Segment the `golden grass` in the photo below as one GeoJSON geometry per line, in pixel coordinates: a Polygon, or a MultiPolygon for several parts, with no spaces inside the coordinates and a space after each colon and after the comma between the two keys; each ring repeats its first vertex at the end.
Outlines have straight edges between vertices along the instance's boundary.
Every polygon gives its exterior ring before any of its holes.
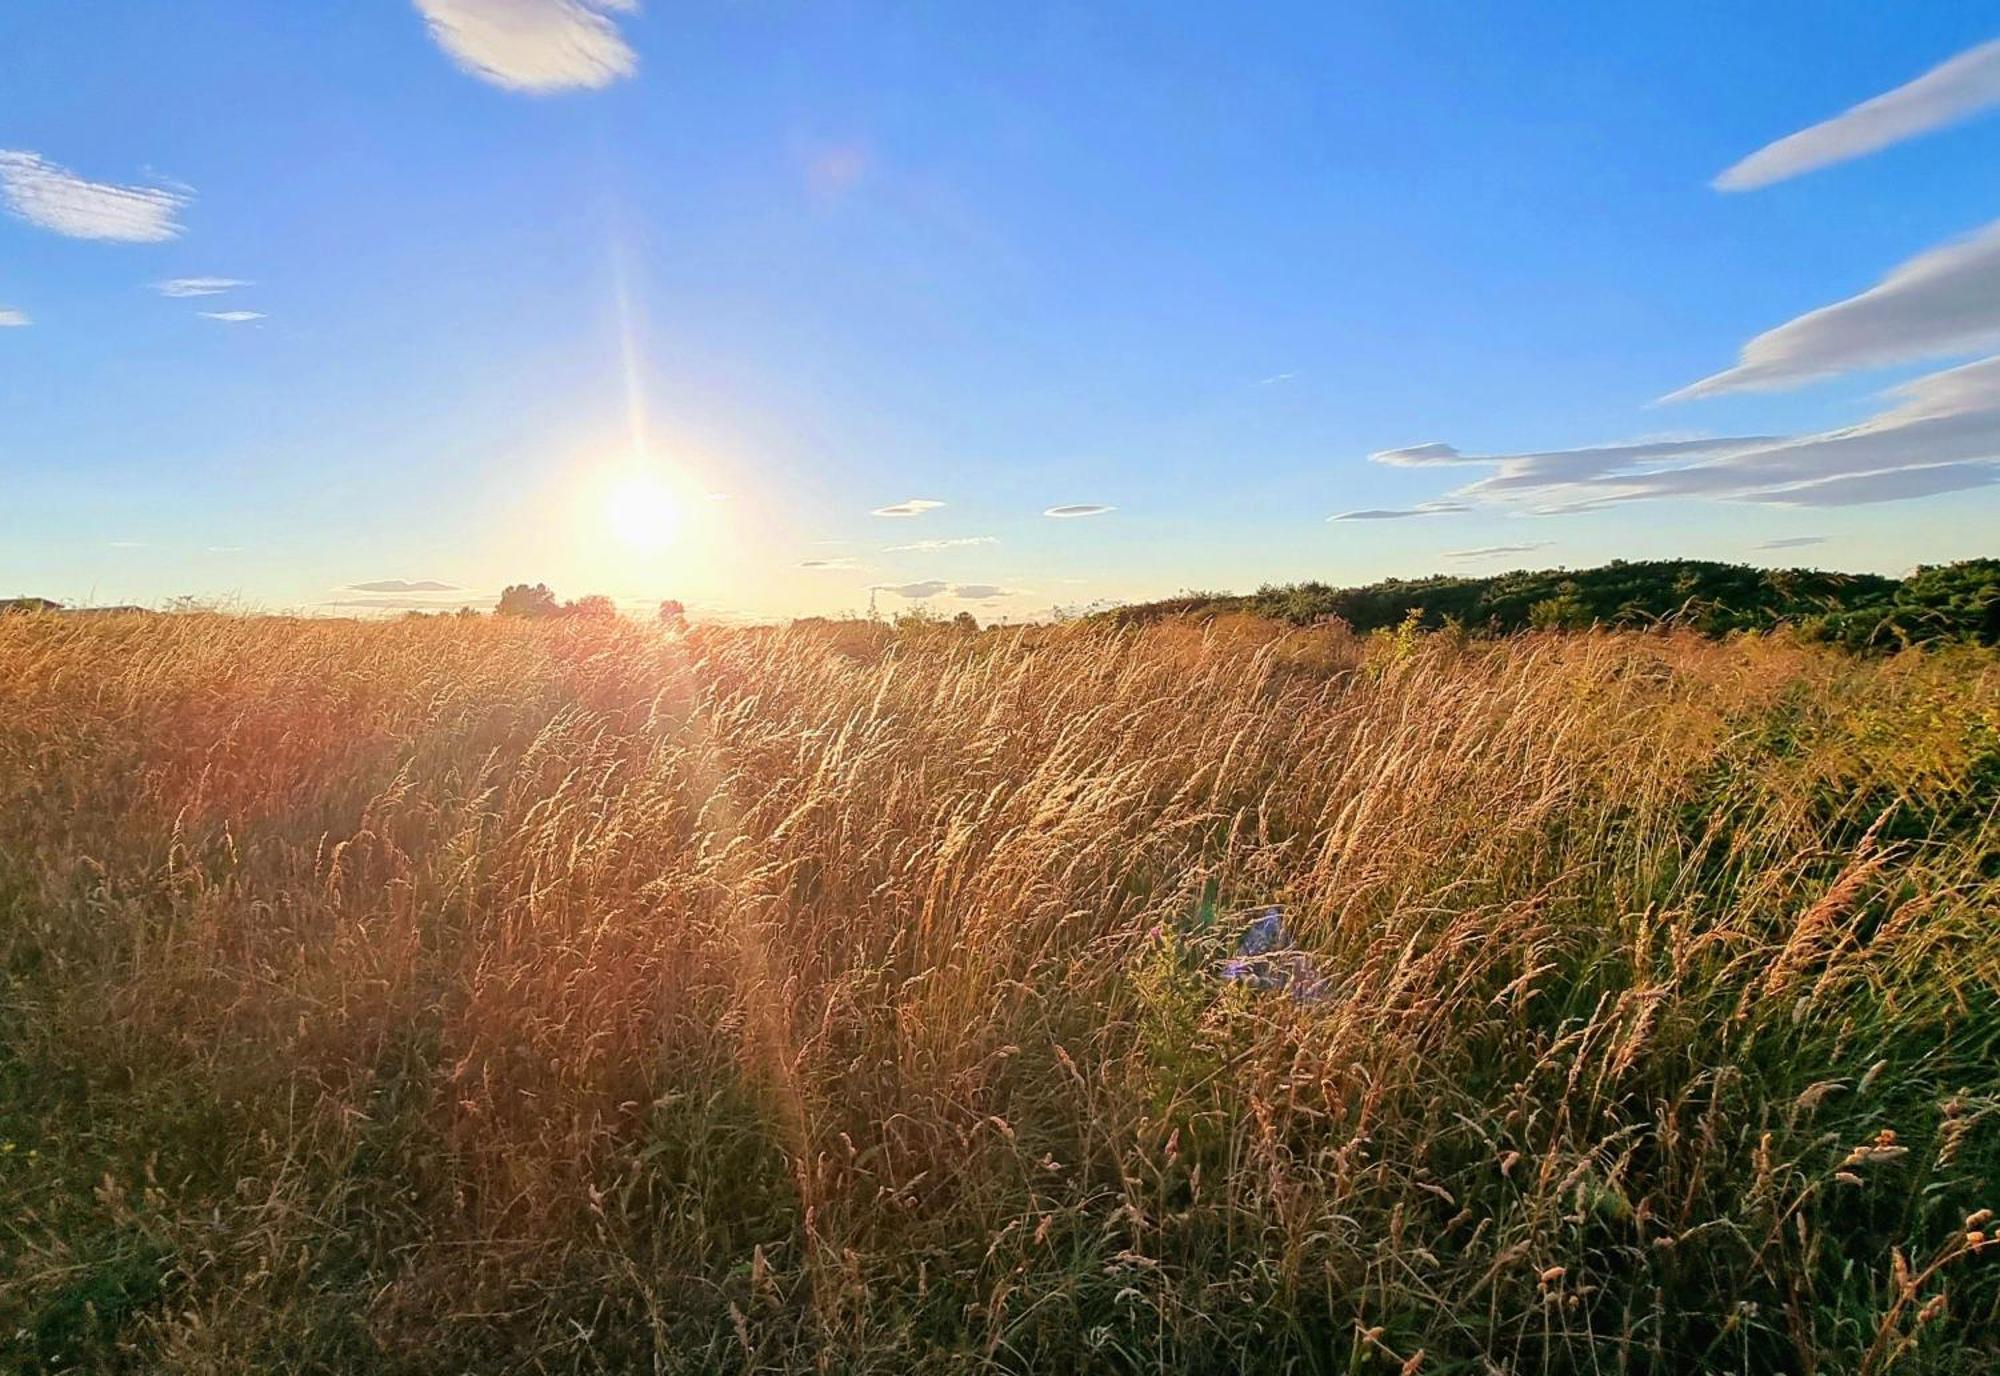
{"type": "Polygon", "coordinates": [[[1586,634],[1486,642],[1290,631],[1256,620],[982,633],[855,625],[663,635],[628,625],[302,622],[199,616],[0,619],[0,1368],[149,1371],[1218,1370],[1375,1371],[1986,1370],[2000,1353],[2000,1295],[1979,1210],[2000,1200],[2000,661],[1975,651],[1863,661],[1785,640],[1586,634]],[[1281,901],[1333,993],[1307,1004],[1217,981],[1245,909],[1281,901]]]}

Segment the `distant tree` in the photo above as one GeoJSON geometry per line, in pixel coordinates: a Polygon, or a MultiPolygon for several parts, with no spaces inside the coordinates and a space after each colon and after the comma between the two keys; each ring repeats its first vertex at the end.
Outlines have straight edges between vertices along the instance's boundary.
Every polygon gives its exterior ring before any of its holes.
{"type": "Polygon", "coordinates": [[[544,583],[511,585],[504,589],[495,610],[498,615],[528,618],[544,618],[558,615],[561,609],[554,595],[544,583]]]}
{"type": "Polygon", "coordinates": [[[1537,629],[1579,629],[1590,624],[1590,614],[1575,583],[1567,580],[1558,586],[1555,596],[1539,600],[1529,605],[1528,624],[1537,629]]]}
{"type": "Polygon", "coordinates": [[[955,630],[966,633],[976,633],[979,629],[979,624],[976,617],[968,610],[961,610],[952,619],[951,624],[955,630]]]}
{"type": "Polygon", "coordinates": [[[477,619],[483,614],[471,606],[461,606],[455,614],[461,620],[477,619]]]}
{"type": "Polygon", "coordinates": [[[565,604],[561,613],[567,617],[594,620],[616,619],[617,613],[615,605],[608,596],[592,594],[565,604]]]}
{"type": "Polygon", "coordinates": [[[665,599],[658,605],[657,618],[661,625],[669,629],[680,630],[686,627],[686,616],[684,604],[678,599],[665,599]]]}

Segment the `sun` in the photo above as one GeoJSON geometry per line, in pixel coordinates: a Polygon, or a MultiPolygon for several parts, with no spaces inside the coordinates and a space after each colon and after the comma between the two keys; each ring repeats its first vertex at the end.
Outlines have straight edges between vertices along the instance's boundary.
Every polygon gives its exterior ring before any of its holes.
{"type": "Polygon", "coordinates": [[[605,524],[612,535],[631,550],[642,554],[660,552],[676,543],[682,531],[683,504],[679,494],[670,484],[656,475],[642,472],[625,475],[611,482],[606,490],[603,513],[605,524]]]}

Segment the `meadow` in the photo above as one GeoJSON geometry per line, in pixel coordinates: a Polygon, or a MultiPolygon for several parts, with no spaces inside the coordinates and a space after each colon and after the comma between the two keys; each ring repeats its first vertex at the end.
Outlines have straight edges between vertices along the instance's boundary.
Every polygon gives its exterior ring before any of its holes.
{"type": "Polygon", "coordinates": [[[1248,616],[984,631],[858,623],[669,633],[624,622],[0,616],[0,1369],[39,1372],[390,1372],[1003,1371],[1980,1373],[2000,1361],[2000,959],[2000,656],[1968,645],[1864,658],[1790,636],[1552,630],[1500,639],[1285,625],[1248,616]],[[1219,977],[1249,914],[1278,903],[1323,983],[1314,1000],[1219,977]]]}

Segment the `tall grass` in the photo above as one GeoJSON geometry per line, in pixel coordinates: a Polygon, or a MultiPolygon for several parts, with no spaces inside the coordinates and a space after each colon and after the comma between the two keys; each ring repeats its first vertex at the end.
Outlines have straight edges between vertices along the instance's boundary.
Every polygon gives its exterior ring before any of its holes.
{"type": "Polygon", "coordinates": [[[0,1367],[127,1372],[1227,1371],[1976,1373],[2000,1362],[2000,1283],[1983,1210],[2000,1199],[2000,665],[1973,650],[1864,661],[1781,639],[1581,634],[1484,642],[1286,630],[1258,621],[982,633],[852,626],[659,634],[629,626],[448,621],[372,625],[195,616],[0,621],[0,1367]],[[1279,901],[1331,993],[1310,1003],[1218,981],[1244,911],[1279,901]]]}

